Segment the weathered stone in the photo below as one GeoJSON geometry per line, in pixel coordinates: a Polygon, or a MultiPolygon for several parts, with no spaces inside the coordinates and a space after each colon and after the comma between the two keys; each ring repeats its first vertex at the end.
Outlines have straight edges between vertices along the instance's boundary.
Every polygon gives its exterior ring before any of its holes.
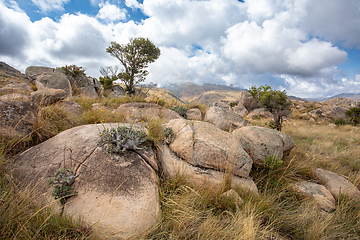
{"type": "Polygon", "coordinates": [[[243,117],[248,114],[248,110],[243,106],[238,105],[238,106],[233,107],[232,110],[233,111],[243,117]]]}
{"type": "Polygon", "coordinates": [[[29,102],[25,101],[5,100],[0,100],[0,135],[5,136],[24,136],[28,134],[33,130],[33,126],[36,122],[36,115],[38,108],[36,104],[29,102]]]}
{"type": "MultiPolygon", "coordinates": [[[[166,176],[174,178],[180,176],[182,176],[189,181],[194,184],[201,186],[209,187],[215,189],[221,187],[225,182],[228,177],[226,173],[214,170],[196,167],[183,160],[177,156],[171,151],[167,145],[163,145],[161,149],[160,156],[161,165],[162,169],[166,176]]],[[[231,188],[237,189],[245,194],[250,194],[251,196],[258,197],[259,195],[258,190],[254,182],[250,177],[246,178],[239,177],[231,174],[231,188]]]]}
{"type": "Polygon", "coordinates": [[[331,192],[335,199],[339,199],[340,195],[341,194],[346,195],[352,199],[357,200],[359,200],[360,196],[360,192],[356,187],[356,186],[346,179],[333,172],[329,171],[320,168],[316,168],[318,169],[313,170],[313,174],[321,183],[325,185],[327,189],[331,192]]]}
{"type": "Polygon", "coordinates": [[[239,205],[242,205],[243,204],[243,200],[242,199],[236,191],[232,189],[228,190],[228,191],[223,193],[220,197],[220,198],[224,198],[229,199],[239,205]]]}
{"type": "MultiPolygon", "coordinates": [[[[161,213],[158,195],[157,175],[153,169],[146,161],[152,158],[156,163],[155,152],[150,146],[145,150],[140,150],[139,154],[135,152],[126,152],[122,154],[109,154],[104,147],[99,146],[99,129],[117,127],[117,125],[104,124],[100,125],[86,125],[67,130],[21,154],[16,162],[16,166],[14,170],[14,176],[23,182],[35,183],[40,192],[45,196],[45,205],[47,201],[53,202],[53,186],[49,186],[47,180],[52,178],[56,170],[64,167],[64,160],[68,169],[72,164],[75,173],[80,174],[73,185],[79,195],[70,197],[64,206],[64,213],[70,215],[75,219],[79,217],[87,223],[93,226],[95,230],[117,238],[126,238],[143,233],[155,225],[161,213]]],[[[57,202],[52,204],[61,204],[57,202]]]]}
{"type": "Polygon", "coordinates": [[[75,102],[67,101],[62,101],[58,103],[58,106],[68,113],[70,114],[77,115],[81,114],[82,110],[82,109],[81,105],[75,102]]]}
{"type": "Polygon", "coordinates": [[[230,133],[221,130],[210,123],[198,121],[192,121],[181,119],[170,120],[167,126],[172,128],[175,134],[173,142],[170,144],[170,148],[176,155],[194,166],[204,168],[222,171],[230,171],[235,175],[247,178],[252,166],[252,161],[248,154],[243,149],[239,141],[230,133]]]}
{"type": "Polygon", "coordinates": [[[34,80],[40,75],[44,73],[52,73],[56,70],[54,68],[39,66],[31,66],[27,68],[26,67],[25,73],[30,79],[34,80]]]}
{"type": "Polygon", "coordinates": [[[172,119],[181,118],[182,118],[179,114],[174,111],[171,110],[163,107],[159,105],[151,103],[144,103],[135,102],[131,103],[127,103],[122,105],[117,109],[113,112],[119,114],[124,114],[127,118],[128,120],[133,121],[133,120],[138,121],[144,120],[148,118],[163,118],[163,119],[168,121],[172,119]]]}
{"type": "Polygon", "coordinates": [[[60,89],[44,88],[46,89],[36,91],[31,94],[31,101],[40,105],[49,105],[55,103],[64,99],[68,96],[66,92],[64,90],[60,89]]]}
{"type": "Polygon", "coordinates": [[[213,106],[208,109],[205,115],[204,120],[214,124],[214,125],[218,127],[222,130],[231,132],[236,129],[247,125],[247,121],[243,119],[240,115],[230,110],[231,109],[215,106],[213,106]]]}
{"type": "Polygon", "coordinates": [[[262,118],[272,118],[272,114],[264,108],[258,108],[253,110],[246,116],[251,119],[262,118]]]}
{"type": "Polygon", "coordinates": [[[30,96],[28,95],[26,95],[18,93],[13,93],[9,94],[1,95],[0,98],[2,100],[9,100],[26,101],[30,101],[30,96]]]}
{"type": "Polygon", "coordinates": [[[314,199],[317,204],[324,210],[328,212],[334,211],[335,207],[335,200],[333,196],[330,191],[323,186],[315,183],[304,181],[302,181],[291,185],[292,190],[299,194],[301,196],[309,198],[314,199]]]}
{"type": "Polygon", "coordinates": [[[9,83],[0,89],[0,95],[10,94],[15,93],[23,94],[27,94],[34,91],[30,87],[29,83],[23,82],[21,83],[9,83]]]}
{"type": "Polygon", "coordinates": [[[118,98],[122,97],[126,95],[126,91],[119,85],[113,85],[110,90],[111,90],[110,95],[109,93],[109,98],[118,98]]]}
{"type": "Polygon", "coordinates": [[[260,165],[264,165],[265,160],[270,156],[274,156],[278,158],[282,159],[284,155],[288,154],[295,144],[292,138],[285,134],[281,132],[274,130],[262,127],[252,126],[248,126],[238,129],[233,132],[234,136],[238,139],[244,149],[251,157],[255,163],[260,165]]]}
{"type": "Polygon", "coordinates": [[[72,96],[72,89],[69,81],[66,75],[58,72],[53,72],[51,73],[44,73],[40,75],[36,78],[36,82],[38,82],[42,84],[40,85],[37,84],[38,89],[41,90],[45,87],[46,88],[60,89],[65,91],[68,98],[72,96]]]}
{"type": "Polygon", "coordinates": [[[201,109],[196,108],[193,108],[189,109],[186,113],[186,118],[190,120],[196,120],[201,121],[202,119],[202,114],[200,110],[201,109]]]}

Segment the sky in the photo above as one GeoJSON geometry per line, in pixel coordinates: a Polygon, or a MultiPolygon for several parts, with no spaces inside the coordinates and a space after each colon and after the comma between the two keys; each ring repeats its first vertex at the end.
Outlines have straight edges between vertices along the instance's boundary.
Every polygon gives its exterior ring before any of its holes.
{"type": "Polygon", "coordinates": [[[75,64],[84,68],[87,75],[98,78],[100,67],[121,66],[118,60],[105,51],[113,40],[124,45],[132,38],[140,37],[149,38],[161,51],[160,57],[148,67],[149,74],[145,83],[153,82],[161,86],[191,82],[196,84],[209,83],[228,85],[247,89],[253,86],[268,85],[275,89],[285,90],[290,95],[306,98],[326,97],[341,93],[360,93],[360,0],[187,0],[0,0],[0,59],[24,73],[27,66],[39,66],[58,67],[75,64]]]}

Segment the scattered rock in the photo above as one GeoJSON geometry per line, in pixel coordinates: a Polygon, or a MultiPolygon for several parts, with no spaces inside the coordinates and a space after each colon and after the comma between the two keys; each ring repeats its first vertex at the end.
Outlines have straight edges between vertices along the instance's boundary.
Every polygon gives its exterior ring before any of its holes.
{"type": "Polygon", "coordinates": [[[38,108],[36,104],[29,102],[25,101],[5,100],[0,100],[0,136],[12,136],[10,137],[18,136],[24,136],[32,132],[33,126],[36,122],[36,115],[38,108]]]}
{"type": "Polygon", "coordinates": [[[45,197],[44,201],[52,202],[60,205],[59,201],[53,202],[53,186],[49,186],[47,180],[52,178],[56,170],[64,166],[64,158],[67,167],[73,166],[76,174],[80,173],[73,185],[79,195],[69,198],[64,207],[64,213],[70,215],[75,219],[79,217],[88,224],[93,226],[95,230],[117,238],[126,238],[143,233],[155,225],[157,220],[161,215],[158,193],[157,175],[153,169],[144,159],[151,159],[156,162],[154,150],[150,147],[145,150],[141,150],[141,154],[129,151],[122,154],[109,154],[104,147],[99,146],[99,129],[114,127],[118,125],[102,124],[104,125],[84,125],[67,130],[48,140],[22,153],[17,160],[13,175],[18,179],[27,183],[35,183],[39,190],[45,197]]]}
{"type": "Polygon", "coordinates": [[[235,204],[241,205],[243,204],[243,200],[242,199],[236,191],[232,189],[231,189],[228,191],[223,193],[220,197],[221,198],[225,198],[231,200],[231,201],[237,203],[235,204]]]}
{"type": "Polygon", "coordinates": [[[240,115],[230,110],[230,109],[217,106],[213,106],[208,109],[205,115],[204,120],[214,124],[214,125],[218,127],[222,130],[231,132],[236,129],[247,125],[247,121],[243,119],[240,115]]]}
{"type": "Polygon", "coordinates": [[[167,126],[172,128],[175,134],[174,139],[169,146],[171,151],[178,157],[186,161],[196,167],[221,171],[223,172],[230,171],[237,176],[247,178],[252,166],[252,161],[248,154],[243,149],[239,141],[230,133],[221,130],[210,123],[198,121],[192,121],[181,119],[175,119],[168,122],[167,126]]]}
{"type": "Polygon", "coordinates": [[[128,103],[121,105],[118,109],[114,110],[114,113],[126,115],[129,120],[134,121],[132,120],[138,121],[145,120],[148,118],[162,118],[166,120],[167,121],[172,120],[170,119],[182,118],[179,114],[174,111],[171,110],[163,107],[159,105],[151,103],[144,103],[135,102],[131,103],[128,103]]]}
{"type": "Polygon", "coordinates": [[[292,185],[292,190],[302,196],[314,199],[319,205],[322,209],[328,212],[335,210],[335,200],[333,196],[329,190],[325,187],[321,185],[315,183],[304,181],[302,181],[292,185]]]}
{"type": "Polygon", "coordinates": [[[53,104],[60,101],[64,99],[68,96],[66,92],[65,91],[61,89],[45,88],[46,89],[39,90],[31,94],[31,101],[40,105],[48,105],[53,104]]]}
{"type": "Polygon", "coordinates": [[[193,108],[189,109],[186,113],[186,115],[187,119],[192,120],[196,120],[201,121],[202,119],[202,114],[200,110],[201,109],[196,108],[193,108]]]}
{"type": "Polygon", "coordinates": [[[351,199],[358,200],[360,197],[360,191],[353,184],[343,177],[342,177],[335,173],[319,168],[318,168],[313,171],[313,175],[318,179],[319,179],[321,183],[325,185],[327,189],[331,192],[335,199],[339,199],[340,194],[344,194],[351,198],[351,199]]]}
{"type": "Polygon", "coordinates": [[[292,138],[285,134],[281,132],[274,130],[262,127],[252,126],[245,126],[247,127],[240,128],[234,131],[233,134],[239,141],[243,147],[251,157],[255,163],[263,166],[266,159],[270,156],[274,156],[278,158],[282,159],[284,155],[288,154],[295,144],[292,138]]]}
{"type": "Polygon", "coordinates": [[[324,106],[319,109],[316,109],[309,112],[310,115],[315,118],[326,118],[330,120],[333,119],[338,119],[340,118],[347,119],[345,112],[349,110],[350,107],[346,106],[336,106],[332,105],[334,106],[324,106]]]}
{"type": "Polygon", "coordinates": [[[13,93],[9,94],[1,95],[0,98],[2,100],[9,100],[26,101],[30,101],[30,96],[28,95],[26,95],[18,93],[13,93]]]}

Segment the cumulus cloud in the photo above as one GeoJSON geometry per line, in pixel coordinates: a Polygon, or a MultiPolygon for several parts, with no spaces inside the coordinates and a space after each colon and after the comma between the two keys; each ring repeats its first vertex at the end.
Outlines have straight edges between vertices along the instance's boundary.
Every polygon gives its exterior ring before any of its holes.
{"type": "Polygon", "coordinates": [[[28,40],[29,36],[28,32],[28,28],[31,23],[29,18],[24,12],[20,11],[17,4],[11,1],[11,5],[14,9],[9,8],[2,2],[0,2],[0,38],[0,55],[11,56],[23,57],[24,52],[25,48],[28,44],[28,40]]]}
{"type": "MultiPolygon", "coordinates": [[[[337,40],[347,45],[360,46],[359,29],[358,2],[347,0],[342,2],[343,6],[339,6],[338,0],[294,0],[290,1],[268,0],[248,0],[244,2],[233,0],[211,0],[205,1],[183,0],[178,1],[160,0],[145,0],[141,3],[136,0],[123,1],[128,8],[139,9],[148,17],[140,22],[126,21],[127,11],[118,7],[119,0],[90,0],[91,4],[100,8],[96,16],[80,14],[64,14],[55,20],[46,17],[32,23],[27,15],[15,6],[6,5],[0,0],[0,57],[21,70],[30,65],[43,65],[53,67],[74,64],[85,67],[88,74],[97,77],[99,67],[119,65],[118,60],[110,56],[105,50],[112,40],[124,44],[134,37],[147,37],[161,48],[161,56],[155,63],[150,64],[148,80],[164,85],[168,83],[180,83],[184,82],[230,84],[247,89],[254,85],[268,84],[275,88],[287,90],[289,94],[306,97],[320,93],[325,95],[358,87],[360,76],[343,78],[336,66],[346,60],[348,54],[338,47],[337,40]],[[330,6],[339,8],[339,12],[331,12],[330,6]],[[319,13],[321,7],[326,8],[326,13],[319,13]],[[343,29],[331,32],[331,28],[339,28],[343,29]],[[336,20],[331,19],[332,14],[336,20]]],[[[60,10],[68,0],[37,0],[38,5],[53,2],[60,10]]]]}
{"type": "Polygon", "coordinates": [[[33,3],[34,4],[39,7],[42,12],[48,12],[54,10],[63,10],[66,3],[70,2],[70,0],[31,0],[33,3]]]}
{"type": "Polygon", "coordinates": [[[105,3],[100,3],[99,5],[100,9],[98,15],[97,13],[97,18],[107,21],[112,22],[125,19],[126,17],[126,11],[127,10],[118,8],[117,6],[107,2],[104,4],[105,3]]]}
{"type": "Polygon", "coordinates": [[[135,9],[137,8],[138,9],[143,9],[143,5],[136,0],[126,0],[125,3],[127,7],[135,9]]]}
{"type": "Polygon", "coordinates": [[[359,16],[360,8],[360,1],[348,0],[343,1],[333,0],[319,0],[315,1],[311,1],[307,4],[303,20],[302,18],[301,25],[302,29],[315,35],[334,43],[341,43],[348,47],[355,47],[360,48],[360,20],[359,16]]]}

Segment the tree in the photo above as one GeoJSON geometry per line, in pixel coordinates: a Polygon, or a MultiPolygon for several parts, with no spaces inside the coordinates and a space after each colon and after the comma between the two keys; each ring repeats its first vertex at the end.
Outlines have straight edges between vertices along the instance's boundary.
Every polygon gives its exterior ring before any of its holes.
{"type": "Polygon", "coordinates": [[[101,67],[99,71],[102,76],[100,78],[99,76],[99,81],[102,86],[103,86],[104,90],[110,89],[112,86],[114,81],[118,79],[117,75],[118,67],[112,68],[114,67],[105,67],[107,68],[101,67]]]}
{"type": "Polygon", "coordinates": [[[276,90],[272,90],[270,86],[265,85],[258,88],[252,86],[248,91],[252,96],[256,100],[260,106],[265,108],[272,113],[275,124],[278,131],[281,131],[282,127],[283,117],[290,114],[290,108],[291,102],[288,98],[285,91],[276,90]]]}
{"type": "Polygon", "coordinates": [[[111,45],[105,50],[110,54],[118,59],[125,69],[117,75],[117,78],[121,80],[125,84],[126,88],[125,89],[130,96],[135,94],[135,85],[141,82],[145,81],[145,78],[148,74],[147,68],[149,63],[154,62],[160,55],[160,49],[155,46],[149,39],[141,38],[134,38],[136,39],[131,39],[129,43],[125,45],[112,42],[111,45]]]}
{"type": "Polygon", "coordinates": [[[355,126],[360,123],[360,103],[357,107],[353,107],[351,108],[347,111],[345,113],[349,118],[350,116],[350,120],[351,124],[355,126]]]}

